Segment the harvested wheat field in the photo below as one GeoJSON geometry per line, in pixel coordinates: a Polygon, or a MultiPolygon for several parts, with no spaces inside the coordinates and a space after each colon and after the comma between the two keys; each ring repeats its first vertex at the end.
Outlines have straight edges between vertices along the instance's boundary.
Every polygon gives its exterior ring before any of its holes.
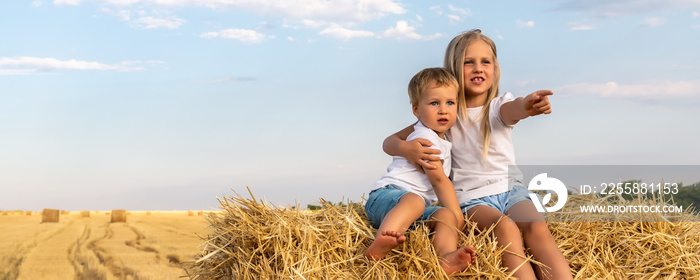
{"type": "Polygon", "coordinates": [[[199,251],[198,246],[201,242],[201,236],[206,236],[208,222],[200,216],[188,216],[187,211],[152,211],[148,217],[145,212],[129,212],[128,221],[121,223],[111,223],[110,211],[102,212],[93,211],[92,215],[86,215],[87,211],[74,211],[60,216],[59,222],[42,223],[42,215],[7,214],[0,217],[0,279],[169,279],[177,279],[187,275],[182,267],[184,262],[192,262],[199,251]]]}
{"type": "MultiPolygon", "coordinates": [[[[511,278],[500,265],[500,258],[504,251],[498,249],[490,232],[477,234],[475,224],[469,224],[468,234],[461,236],[460,246],[473,244],[477,250],[477,263],[461,273],[446,276],[439,268],[439,262],[432,248],[428,228],[421,226],[407,232],[407,240],[381,261],[369,261],[362,255],[373,240],[375,231],[369,226],[361,203],[349,203],[348,207],[325,203],[321,209],[313,211],[276,207],[255,199],[252,194],[250,199],[237,196],[220,199],[222,213],[207,216],[212,231],[202,244],[201,255],[186,269],[192,279],[506,279],[511,278]]],[[[569,263],[575,279],[698,279],[700,275],[700,228],[698,216],[686,213],[668,217],[654,216],[643,217],[645,222],[621,222],[621,217],[601,216],[596,222],[582,221],[573,215],[567,216],[567,212],[582,203],[601,203],[602,198],[574,196],[554,218],[560,222],[549,222],[548,226],[569,263]]],[[[651,201],[638,201],[646,204],[663,203],[651,201]]]]}

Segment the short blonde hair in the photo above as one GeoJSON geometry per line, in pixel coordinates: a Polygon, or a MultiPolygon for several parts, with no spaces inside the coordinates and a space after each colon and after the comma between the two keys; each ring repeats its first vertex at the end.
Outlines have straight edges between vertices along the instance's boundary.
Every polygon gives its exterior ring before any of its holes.
{"type": "Polygon", "coordinates": [[[439,67],[427,68],[420,71],[412,77],[408,85],[408,92],[410,101],[413,106],[417,106],[420,99],[427,86],[431,85],[432,82],[435,87],[452,86],[458,89],[459,85],[457,80],[450,72],[443,68],[439,67]]]}

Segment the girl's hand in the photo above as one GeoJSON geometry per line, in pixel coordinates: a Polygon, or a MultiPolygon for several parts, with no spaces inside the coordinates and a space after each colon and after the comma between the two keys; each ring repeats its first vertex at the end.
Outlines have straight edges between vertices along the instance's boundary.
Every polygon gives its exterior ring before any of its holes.
{"type": "Polygon", "coordinates": [[[428,161],[439,161],[440,159],[438,155],[442,152],[438,149],[428,148],[434,145],[433,143],[426,139],[422,138],[418,138],[413,140],[404,142],[404,155],[401,155],[406,158],[415,168],[424,173],[424,169],[431,170],[438,169],[435,165],[428,163],[428,161]]]}
{"type": "Polygon", "coordinates": [[[549,90],[539,90],[526,96],[524,100],[525,102],[525,110],[528,116],[534,116],[542,114],[549,114],[552,112],[551,105],[549,101],[547,96],[554,94],[549,90]]]}

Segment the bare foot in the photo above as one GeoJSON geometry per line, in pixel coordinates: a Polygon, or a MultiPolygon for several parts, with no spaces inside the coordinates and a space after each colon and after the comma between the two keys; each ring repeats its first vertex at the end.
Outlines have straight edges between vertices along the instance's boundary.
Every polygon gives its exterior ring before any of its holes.
{"type": "Polygon", "coordinates": [[[463,271],[471,264],[475,263],[476,255],[473,245],[467,245],[456,250],[441,257],[441,266],[448,275],[455,272],[459,272],[463,271]]]}
{"type": "Polygon", "coordinates": [[[368,248],[365,254],[366,258],[377,260],[381,259],[389,253],[392,249],[396,247],[400,244],[406,241],[406,237],[402,234],[398,232],[392,231],[383,231],[368,248]]]}

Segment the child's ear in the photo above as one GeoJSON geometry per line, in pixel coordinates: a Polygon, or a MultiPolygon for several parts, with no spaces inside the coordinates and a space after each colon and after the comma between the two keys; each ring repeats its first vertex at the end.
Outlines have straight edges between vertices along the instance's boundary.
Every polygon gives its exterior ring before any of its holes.
{"type": "Polygon", "coordinates": [[[415,116],[419,119],[420,119],[420,115],[419,115],[417,106],[412,106],[414,116],[415,116]]]}

